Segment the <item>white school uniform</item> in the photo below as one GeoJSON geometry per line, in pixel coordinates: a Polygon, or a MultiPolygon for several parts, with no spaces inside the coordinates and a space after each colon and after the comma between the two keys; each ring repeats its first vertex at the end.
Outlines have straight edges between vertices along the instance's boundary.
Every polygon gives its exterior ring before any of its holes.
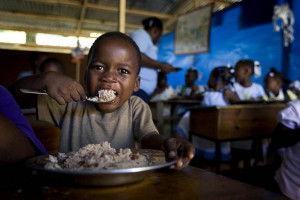
{"type": "MultiPolygon", "coordinates": [[[[276,172],[275,177],[274,177],[278,184],[282,193],[288,197],[292,199],[300,199],[300,141],[294,145],[285,148],[285,158],[282,162],[280,168],[276,172]]],[[[300,100],[296,100],[288,103],[286,108],[279,113],[277,119],[278,122],[291,129],[296,129],[300,130],[300,100]]]]}

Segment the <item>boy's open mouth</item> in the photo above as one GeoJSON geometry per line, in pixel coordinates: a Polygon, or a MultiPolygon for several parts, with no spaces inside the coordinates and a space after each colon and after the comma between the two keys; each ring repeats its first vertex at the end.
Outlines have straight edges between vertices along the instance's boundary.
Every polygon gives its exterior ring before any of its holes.
{"type": "Polygon", "coordinates": [[[98,103],[104,103],[113,102],[118,95],[116,91],[111,89],[102,89],[98,91],[98,96],[92,97],[89,98],[90,101],[98,103]]]}
{"type": "Polygon", "coordinates": [[[98,97],[99,95],[98,101],[101,102],[109,102],[114,101],[117,96],[117,92],[115,90],[109,89],[102,89],[98,91],[98,97]]]}

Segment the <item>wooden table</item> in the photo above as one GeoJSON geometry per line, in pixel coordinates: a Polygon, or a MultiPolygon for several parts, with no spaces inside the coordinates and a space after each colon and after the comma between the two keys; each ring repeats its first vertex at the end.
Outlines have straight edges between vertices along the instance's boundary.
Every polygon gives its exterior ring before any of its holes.
{"type": "Polygon", "coordinates": [[[182,118],[176,114],[179,108],[182,107],[188,107],[199,106],[201,101],[197,100],[187,99],[169,99],[171,100],[163,101],[154,101],[149,103],[152,113],[154,122],[155,122],[159,132],[163,135],[168,136],[166,137],[171,136],[163,129],[168,125],[172,129],[175,124],[182,118]],[[170,108],[170,116],[163,116],[163,109],[167,106],[171,107],[170,108]]]}
{"type": "Polygon", "coordinates": [[[164,169],[155,171],[148,177],[142,181],[128,185],[113,187],[90,187],[65,185],[60,181],[52,182],[48,179],[42,179],[42,177],[35,177],[38,175],[24,175],[20,176],[15,173],[15,177],[11,177],[6,173],[5,177],[1,176],[1,180],[0,199],[29,199],[27,200],[37,199],[41,200],[43,199],[68,200],[87,199],[91,200],[96,199],[106,199],[115,200],[125,199],[158,200],[162,199],[173,200],[185,200],[204,199],[241,200],[266,199],[271,200],[288,199],[279,194],[273,193],[264,189],[241,182],[197,168],[189,166],[185,169],[180,171],[176,170],[164,169]]]}
{"type": "Polygon", "coordinates": [[[252,139],[256,137],[267,137],[272,135],[277,123],[277,113],[284,108],[286,104],[280,103],[275,103],[273,104],[255,104],[235,105],[216,107],[200,107],[191,109],[190,122],[190,140],[194,134],[216,142],[216,149],[217,171],[219,170],[220,158],[220,142],[224,141],[228,141],[248,139],[252,139]]]}

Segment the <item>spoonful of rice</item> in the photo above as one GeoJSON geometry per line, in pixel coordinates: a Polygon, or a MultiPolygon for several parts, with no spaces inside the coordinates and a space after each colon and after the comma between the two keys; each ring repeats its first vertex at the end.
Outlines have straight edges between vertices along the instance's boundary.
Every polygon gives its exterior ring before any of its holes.
{"type": "Polygon", "coordinates": [[[98,91],[98,96],[91,97],[87,97],[86,100],[93,102],[100,103],[106,103],[114,101],[117,95],[117,94],[114,90],[108,89],[110,90],[104,89],[98,91]]]}
{"type": "MultiPolygon", "coordinates": [[[[98,96],[90,97],[86,97],[86,100],[91,102],[98,103],[106,103],[113,102],[115,99],[117,95],[117,94],[114,90],[108,89],[103,89],[98,91],[98,96]]],[[[22,93],[33,94],[47,95],[47,92],[45,90],[41,91],[37,91],[25,89],[20,89],[20,90],[22,93]]]]}

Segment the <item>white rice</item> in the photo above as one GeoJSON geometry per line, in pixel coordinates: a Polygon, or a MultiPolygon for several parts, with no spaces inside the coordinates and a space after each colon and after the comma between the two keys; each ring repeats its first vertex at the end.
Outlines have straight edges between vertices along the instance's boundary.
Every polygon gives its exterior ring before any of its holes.
{"type": "Polygon", "coordinates": [[[116,98],[116,94],[114,90],[99,90],[98,93],[99,99],[97,99],[101,102],[107,102],[112,101],[116,98]]]}
{"type": "Polygon", "coordinates": [[[45,165],[46,169],[73,170],[96,170],[115,169],[128,168],[149,166],[146,156],[138,153],[132,153],[131,149],[125,148],[127,149],[120,149],[118,153],[115,149],[110,147],[110,145],[108,142],[104,142],[100,144],[90,144],[83,147],[76,152],[71,153],[68,157],[65,153],[59,153],[58,157],[53,156],[49,154],[49,160],[50,162],[45,165]],[[57,162],[61,159],[66,159],[61,165],[57,162]]]}

